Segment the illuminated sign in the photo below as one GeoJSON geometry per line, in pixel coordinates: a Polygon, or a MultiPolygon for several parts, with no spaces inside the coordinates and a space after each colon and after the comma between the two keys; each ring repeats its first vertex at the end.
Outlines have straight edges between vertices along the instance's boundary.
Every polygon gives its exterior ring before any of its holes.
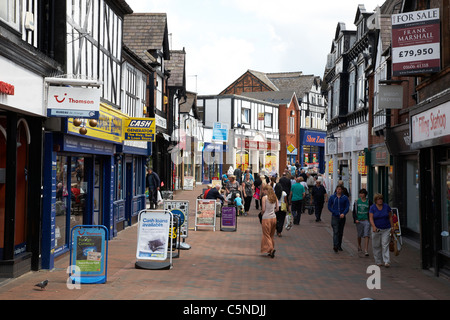
{"type": "Polygon", "coordinates": [[[96,88],[61,87],[53,86],[49,86],[47,100],[47,117],[54,117],[83,118],[97,119],[99,118],[100,98],[100,89],[96,88]]]}

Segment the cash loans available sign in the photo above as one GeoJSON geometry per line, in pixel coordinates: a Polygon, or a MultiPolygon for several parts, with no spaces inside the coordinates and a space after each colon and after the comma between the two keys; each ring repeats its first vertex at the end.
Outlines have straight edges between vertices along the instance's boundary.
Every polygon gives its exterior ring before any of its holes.
{"type": "Polygon", "coordinates": [[[393,76],[401,76],[440,72],[440,26],[439,7],[434,9],[396,14],[392,15],[392,48],[393,76]]]}

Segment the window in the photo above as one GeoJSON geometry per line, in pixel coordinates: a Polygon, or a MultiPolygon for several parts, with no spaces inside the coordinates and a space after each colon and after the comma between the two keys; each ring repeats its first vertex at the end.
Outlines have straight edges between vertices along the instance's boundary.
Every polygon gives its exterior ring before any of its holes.
{"type": "Polygon", "coordinates": [[[349,103],[349,113],[354,111],[355,109],[355,97],[356,77],[356,71],[357,70],[353,69],[350,74],[349,83],[349,99],[348,97],[349,103]]]}
{"type": "Polygon", "coordinates": [[[1,0],[0,3],[0,20],[7,22],[8,24],[12,26],[16,29],[19,30],[19,14],[20,10],[19,1],[15,0],[1,0]]]}
{"type": "Polygon", "coordinates": [[[123,174],[124,169],[123,168],[123,162],[122,157],[118,157],[116,164],[115,179],[114,178],[115,190],[115,200],[119,200],[124,199],[123,184],[124,179],[123,174]]]}
{"type": "Polygon", "coordinates": [[[295,118],[293,117],[289,117],[289,133],[291,134],[295,134],[295,118]]]}
{"type": "Polygon", "coordinates": [[[270,113],[265,113],[264,118],[264,123],[265,127],[272,127],[272,114],[270,113]]]}
{"type": "Polygon", "coordinates": [[[250,121],[250,109],[244,109],[243,107],[241,114],[242,114],[242,118],[241,119],[242,123],[249,123],[250,121]]]}
{"type": "Polygon", "coordinates": [[[335,117],[339,116],[339,102],[340,84],[340,80],[341,79],[337,78],[334,83],[333,86],[333,112],[332,116],[335,117]]]}
{"type": "Polygon", "coordinates": [[[361,108],[365,106],[365,93],[364,80],[365,82],[364,75],[364,63],[361,63],[358,68],[358,72],[357,89],[357,102],[356,104],[357,108],[361,108]]]}

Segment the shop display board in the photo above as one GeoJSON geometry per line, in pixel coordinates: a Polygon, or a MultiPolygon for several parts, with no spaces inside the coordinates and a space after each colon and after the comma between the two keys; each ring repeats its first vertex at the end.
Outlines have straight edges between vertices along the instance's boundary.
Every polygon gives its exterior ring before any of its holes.
{"type": "Polygon", "coordinates": [[[197,227],[211,227],[215,232],[216,214],[216,200],[201,199],[197,199],[196,205],[195,226],[195,230],[197,230],[197,227]]]}
{"type": "Polygon", "coordinates": [[[237,210],[236,206],[223,206],[222,209],[220,230],[223,231],[237,231],[237,216],[236,214],[237,210]]]}
{"type": "Polygon", "coordinates": [[[72,228],[71,233],[70,271],[70,277],[73,283],[87,284],[88,283],[105,283],[107,279],[107,266],[108,244],[108,230],[106,227],[99,225],[79,225],[72,228]]]}
{"type": "Polygon", "coordinates": [[[169,236],[169,230],[173,224],[173,216],[171,212],[167,210],[143,210],[139,212],[138,225],[138,234],[136,254],[137,261],[135,266],[138,268],[154,269],[171,268],[172,264],[172,250],[169,250],[169,263],[165,263],[164,266],[158,266],[154,264],[139,263],[142,262],[151,262],[155,261],[160,262],[167,260],[168,251],[167,249],[169,245],[171,249],[173,245],[173,237],[169,236]]]}

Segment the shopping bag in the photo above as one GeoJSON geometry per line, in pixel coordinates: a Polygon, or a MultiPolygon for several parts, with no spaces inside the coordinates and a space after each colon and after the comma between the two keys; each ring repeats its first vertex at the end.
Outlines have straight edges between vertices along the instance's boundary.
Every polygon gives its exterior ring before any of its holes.
{"type": "Polygon", "coordinates": [[[286,216],[285,228],[286,230],[290,230],[292,226],[293,221],[292,214],[289,212],[286,216]]]}
{"type": "Polygon", "coordinates": [[[161,194],[161,193],[158,189],[157,194],[157,203],[158,205],[162,205],[163,204],[163,200],[161,194]]]}

